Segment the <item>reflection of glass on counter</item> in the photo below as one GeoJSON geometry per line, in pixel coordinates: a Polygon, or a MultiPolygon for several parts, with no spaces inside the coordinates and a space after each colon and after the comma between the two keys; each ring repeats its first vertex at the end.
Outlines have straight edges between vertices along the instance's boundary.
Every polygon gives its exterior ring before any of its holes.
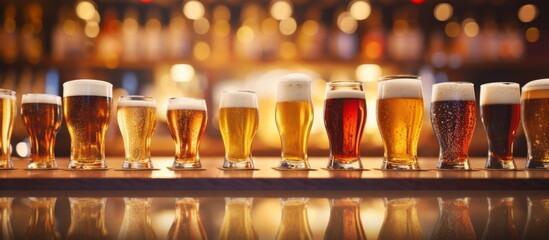
{"type": "Polygon", "coordinates": [[[528,197],[528,213],[527,222],[521,239],[545,239],[549,234],[549,198],[541,199],[533,197],[528,197]]]}
{"type": "Polygon", "coordinates": [[[469,239],[477,239],[469,215],[469,198],[458,198],[448,199],[438,198],[440,211],[440,216],[433,233],[432,239],[458,239],[462,240],[469,239]]]}
{"type": "Polygon", "coordinates": [[[223,219],[223,223],[220,230],[219,240],[228,239],[226,240],[237,239],[245,240],[252,239],[259,239],[257,232],[254,228],[253,223],[251,217],[251,209],[253,198],[226,198],[225,211],[225,215],[223,219]]]}
{"type": "Polygon", "coordinates": [[[287,199],[281,199],[282,211],[282,216],[281,220],[276,237],[276,239],[284,240],[285,239],[293,239],[297,240],[314,239],[310,228],[309,223],[307,212],[307,206],[308,198],[289,198],[287,199]]]}
{"type": "Polygon", "coordinates": [[[55,226],[55,221],[54,210],[55,206],[56,198],[30,198],[31,204],[31,217],[29,221],[29,225],[24,238],[27,239],[61,239],[61,237],[55,226]]]}
{"type": "Polygon", "coordinates": [[[423,239],[422,232],[419,223],[416,206],[417,200],[416,198],[400,198],[396,199],[386,199],[385,219],[381,228],[379,235],[379,239],[423,239]]]}
{"type": "Polygon", "coordinates": [[[167,239],[196,239],[194,240],[203,239],[207,239],[207,235],[204,229],[199,213],[199,201],[194,198],[182,198],[180,199],[176,199],[176,213],[175,218],[170,228],[167,239]]]}
{"type": "Polygon", "coordinates": [[[107,239],[108,235],[105,225],[105,210],[106,198],[69,198],[71,213],[71,223],[65,238],[68,239],[107,239]]]}
{"type": "Polygon", "coordinates": [[[326,229],[324,239],[366,239],[366,237],[360,216],[360,199],[356,198],[345,198],[341,199],[331,199],[331,205],[330,216],[328,225],[326,229]]]}
{"type": "Polygon", "coordinates": [[[120,240],[129,239],[127,240],[144,239],[156,239],[156,235],[154,230],[151,225],[150,210],[152,200],[149,198],[124,198],[125,206],[125,210],[124,217],[120,231],[118,235],[118,239],[120,240]]]}
{"type": "Polygon", "coordinates": [[[514,200],[511,196],[506,198],[488,198],[489,210],[489,216],[486,228],[483,235],[482,239],[519,239],[518,233],[514,223],[513,212],[513,206],[514,200]]]}
{"type": "Polygon", "coordinates": [[[12,202],[13,198],[8,198],[4,197],[0,199],[0,238],[5,239],[14,239],[13,231],[11,225],[11,210],[12,202]]]}

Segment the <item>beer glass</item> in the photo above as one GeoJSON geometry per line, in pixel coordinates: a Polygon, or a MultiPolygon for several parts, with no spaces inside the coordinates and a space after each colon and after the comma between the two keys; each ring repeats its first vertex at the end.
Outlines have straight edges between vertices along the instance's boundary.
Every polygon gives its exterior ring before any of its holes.
{"type": "Polygon", "coordinates": [[[513,142],[520,118],[520,89],[519,84],[506,82],[498,82],[480,85],[480,110],[481,118],[486,134],[488,142],[488,156],[485,167],[492,169],[516,169],[513,153],[513,142]]]}
{"type": "Polygon", "coordinates": [[[70,207],[70,225],[66,235],[65,234],[65,239],[71,240],[86,239],[108,239],[108,234],[105,222],[105,212],[106,198],[79,198],[69,197],[70,207]]]}
{"type": "Polygon", "coordinates": [[[13,168],[13,163],[11,159],[11,146],[10,142],[14,124],[16,113],[16,108],[15,104],[16,100],[16,93],[13,91],[5,89],[0,89],[0,101],[1,107],[0,109],[2,117],[0,127],[0,164],[0,168],[13,168]]]}
{"type": "Polygon", "coordinates": [[[307,144],[314,116],[313,111],[313,107],[311,99],[311,78],[304,74],[293,73],[286,76],[278,85],[276,104],[275,117],[282,145],[281,161],[278,167],[285,169],[306,169],[310,168],[307,153],[307,144]]]}
{"type": "Polygon", "coordinates": [[[547,79],[540,79],[529,82],[522,87],[521,106],[521,118],[527,142],[528,150],[528,154],[526,168],[549,169],[549,84],[549,78],[547,79]]]}
{"type": "Polygon", "coordinates": [[[47,94],[24,94],[22,97],[21,112],[21,116],[24,124],[29,135],[30,143],[30,161],[27,168],[56,168],[57,164],[55,160],[54,149],[55,145],[56,135],[61,125],[62,120],[61,97],[47,94]]]}
{"type": "Polygon", "coordinates": [[[199,200],[194,198],[177,198],[176,201],[175,217],[171,226],[168,233],[167,239],[171,240],[186,239],[207,240],[207,234],[202,223],[199,212],[199,200]]]}
{"type": "Polygon", "coordinates": [[[207,110],[205,100],[201,99],[187,98],[170,98],[168,103],[167,118],[168,126],[172,137],[175,143],[176,153],[175,159],[172,165],[173,168],[201,168],[201,163],[199,157],[199,149],[207,123],[207,110]]]}
{"type": "Polygon", "coordinates": [[[330,199],[330,217],[324,235],[324,239],[346,239],[363,240],[367,239],[360,216],[360,199],[356,198],[337,198],[335,199],[330,199]]]}
{"type": "Polygon", "coordinates": [[[156,125],[156,102],[154,98],[142,96],[121,96],[118,101],[117,114],[118,123],[124,144],[125,153],[125,157],[122,168],[131,169],[139,169],[154,168],[150,157],[150,144],[156,125]]]}
{"type": "Polygon", "coordinates": [[[251,240],[255,240],[259,239],[258,234],[253,226],[253,222],[251,216],[251,210],[252,206],[253,198],[225,198],[225,211],[220,231],[218,238],[220,240],[231,240],[236,239],[251,240]]]}
{"type": "Polygon", "coordinates": [[[324,121],[329,141],[330,149],[330,154],[328,166],[329,169],[362,169],[362,163],[360,159],[360,144],[366,120],[366,108],[365,95],[362,82],[346,81],[339,81],[327,83],[326,94],[326,98],[324,106],[324,121]]]}
{"type": "Polygon", "coordinates": [[[385,239],[391,240],[392,239],[410,239],[408,240],[417,239],[424,239],[419,222],[416,205],[419,200],[416,198],[398,198],[394,199],[385,199],[385,203],[386,207],[385,212],[385,217],[379,233],[378,239],[382,240],[385,239]]]}
{"type": "Polygon", "coordinates": [[[307,206],[308,198],[281,198],[282,212],[281,220],[275,239],[277,240],[294,239],[298,239],[305,240],[314,239],[309,223],[307,212],[307,206]]]}
{"type": "Polygon", "coordinates": [[[418,143],[423,121],[424,107],[423,102],[421,82],[418,76],[397,75],[383,77],[378,84],[377,117],[377,121],[384,145],[384,157],[381,169],[418,169],[420,168],[417,158],[417,151],[418,143]]]}
{"type": "Polygon", "coordinates": [[[112,100],[112,84],[98,80],[72,80],[63,84],[63,104],[64,116],[71,139],[71,150],[69,166],[70,169],[103,169],[108,167],[105,158],[105,135],[110,119],[112,100]]]}
{"type": "Polygon", "coordinates": [[[472,83],[462,82],[447,82],[443,83],[434,84],[432,88],[431,115],[431,120],[432,126],[439,144],[439,158],[437,168],[442,169],[459,169],[466,170],[470,169],[468,152],[476,122],[476,108],[474,86],[472,83]]]}
{"type": "Polygon", "coordinates": [[[473,240],[477,239],[476,234],[471,221],[469,211],[469,198],[453,198],[447,199],[440,197],[438,198],[439,208],[439,218],[435,226],[431,239],[439,240],[452,239],[473,240]]]}
{"type": "Polygon", "coordinates": [[[259,117],[257,107],[257,98],[255,92],[249,91],[238,90],[236,91],[226,91],[222,93],[220,102],[219,119],[219,125],[223,140],[225,149],[225,156],[223,168],[236,168],[253,169],[254,167],[251,151],[252,142],[258,127],[259,117]]]}

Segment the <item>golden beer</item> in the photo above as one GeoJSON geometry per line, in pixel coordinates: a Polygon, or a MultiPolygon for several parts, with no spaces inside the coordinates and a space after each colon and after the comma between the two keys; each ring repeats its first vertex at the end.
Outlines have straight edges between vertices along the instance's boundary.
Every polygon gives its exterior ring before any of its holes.
{"type": "Polygon", "coordinates": [[[41,94],[26,94],[22,96],[21,113],[21,117],[29,135],[31,153],[28,168],[54,168],[58,166],[55,160],[54,150],[56,135],[61,125],[62,120],[61,103],[61,98],[55,95],[41,94]]]}
{"type": "Polygon", "coordinates": [[[549,84],[549,79],[538,79],[530,82],[523,86],[523,92],[521,98],[521,118],[527,142],[528,150],[528,160],[526,166],[528,168],[534,168],[549,169],[549,84]]]}
{"type": "Polygon", "coordinates": [[[123,164],[123,168],[153,168],[150,156],[150,146],[152,137],[156,127],[156,106],[155,99],[151,97],[135,96],[121,96],[118,103],[117,114],[117,119],[124,143],[125,155],[125,159],[123,164]]]}
{"type": "Polygon", "coordinates": [[[253,199],[251,198],[226,198],[225,208],[225,212],[219,235],[218,240],[231,240],[235,239],[248,240],[252,240],[259,239],[258,235],[253,225],[251,214],[251,210],[253,199]]]}
{"type": "Polygon", "coordinates": [[[108,239],[108,234],[105,222],[105,212],[106,198],[79,198],[69,197],[70,207],[70,225],[67,233],[65,239],[71,240],[88,239],[108,239]]]}
{"type": "Polygon", "coordinates": [[[199,150],[203,135],[207,125],[207,119],[206,104],[203,99],[181,98],[171,98],[169,101],[167,115],[167,121],[170,132],[175,144],[176,154],[172,168],[200,168],[201,164],[199,156],[199,150]]]}
{"type": "Polygon", "coordinates": [[[112,101],[112,84],[103,81],[93,80],[75,80],[64,83],[64,94],[63,105],[64,115],[71,138],[71,152],[69,168],[76,169],[90,169],[107,168],[107,164],[105,158],[105,134],[109,124],[112,101]]]}
{"type": "Polygon", "coordinates": [[[14,91],[4,89],[0,89],[0,109],[1,113],[0,134],[0,168],[13,168],[13,163],[11,159],[11,148],[10,141],[16,114],[16,108],[15,104],[16,98],[14,91]]]}

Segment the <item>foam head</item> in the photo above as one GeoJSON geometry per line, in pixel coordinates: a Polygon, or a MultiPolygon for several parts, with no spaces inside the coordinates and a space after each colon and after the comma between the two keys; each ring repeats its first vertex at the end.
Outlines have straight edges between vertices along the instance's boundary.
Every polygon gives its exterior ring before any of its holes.
{"type": "Polygon", "coordinates": [[[422,87],[421,82],[418,78],[401,78],[395,79],[383,80],[378,83],[378,99],[399,98],[422,98],[422,87]]]}
{"type": "Polygon", "coordinates": [[[549,88],[549,78],[544,78],[546,79],[539,79],[531,81],[525,84],[522,89],[523,92],[531,91],[536,90],[548,90],[549,88]]]}
{"type": "Polygon", "coordinates": [[[156,101],[155,99],[151,97],[139,96],[121,96],[119,99],[118,104],[119,108],[120,106],[137,107],[156,107],[156,101]]]}
{"type": "Polygon", "coordinates": [[[41,103],[54,104],[61,105],[62,100],[61,97],[55,95],[47,94],[24,94],[22,97],[22,104],[29,103],[41,103]]]}
{"type": "Polygon", "coordinates": [[[0,98],[7,98],[14,99],[16,98],[16,94],[15,91],[10,90],[6,89],[0,89],[0,98]]]}
{"type": "Polygon", "coordinates": [[[257,108],[258,105],[256,93],[252,91],[240,90],[234,91],[226,91],[222,93],[220,103],[220,108],[234,108],[238,107],[243,108],[257,108]]]}
{"type": "Polygon", "coordinates": [[[206,111],[206,104],[204,99],[190,98],[170,98],[168,102],[168,110],[199,110],[206,111]]]}
{"type": "Polygon", "coordinates": [[[76,96],[97,96],[108,97],[112,98],[112,84],[104,81],[87,79],[81,79],[77,80],[74,80],[63,83],[63,97],[76,96]]]}
{"type": "Polygon", "coordinates": [[[443,83],[439,83],[432,86],[432,102],[443,101],[475,101],[474,84],[466,82],[447,82],[443,83]]]}
{"type": "Polygon", "coordinates": [[[326,99],[337,99],[346,98],[361,99],[365,99],[365,94],[363,90],[363,86],[361,82],[351,81],[341,81],[337,82],[331,82],[327,83],[326,94],[326,99]]]}
{"type": "Polygon", "coordinates": [[[277,96],[277,102],[303,101],[311,101],[311,85],[312,79],[307,75],[299,73],[292,73],[285,76],[285,78],[280,81],[278,85],[277,96]]]}
{"type": "Polygon", "coordinates": [[[507,82],[495,82],[493,83],[482,84],[480,88],[480,105],[497,104],[520,104],[520,88],[519,84],[515,83],[507,82]]]}

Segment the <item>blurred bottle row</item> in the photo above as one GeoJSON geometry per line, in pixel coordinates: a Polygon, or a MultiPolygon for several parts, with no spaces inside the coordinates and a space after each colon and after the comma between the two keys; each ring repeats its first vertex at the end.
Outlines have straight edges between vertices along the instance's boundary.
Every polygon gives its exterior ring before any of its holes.
{"type": "MultiPolygon", "coordinates": [[[[308,208],[309,198],[282,198],[278,201],[281,206],[281,210],[271,207],[260,212],[260,218],[252,219],[252,208],[253,198],[224,198],[224,215],[221,210],[210,204],[211,209],[206,209],[210,214],[211,219],[202,219],[199,209],[199,198],[175,198],[175,216],[171,222],[169,217],[165,218],[152,217],[154,210],[151,206],[152,198],[124,198],[123,203],[110,206],[106,216],[106,198],[69,198],[70,210],[70,221],[68,216],[56,216],[55,211],[57,198],[26,198],[16,199],[18,206],[22,203],[31,208],[17,211],[30,211],[28,224],[21,236],[15,235],[12,226],[25,229],[25,223],[11,221],[11,215],[22,215],[12,212],[13,198],[0,198],[0,236],[4,239],[94,239],[205,239],[209,238],[230,239],[308,239],[321,238],[322,234],[325,239],[366,239],[366,232],[364,226],[373,225],[377,222],[381,222],[381,228],[373,229],[378,239],[423,239],[430,234],[432,239],[545,239],[549,233],[547,226],[549,219],[549,199],[527,198],[527,220],[522,234],[516,229],[513,211],[515,199],[510,197],[502,198],[488,198],[488,216],[483,232],[476,232],[471,219],[479,209],[469,209],[470,198],[446,198],[438,197],[438,204],[429,205],[427,211],[418,211],[417,204],[422,200],[417,198],[384,198],[384,214],[367,217],[368,222],[362,223],[361,198],[345,198],[329,199],[329,211],[324,212],[308,208]],[[281,211],[281,217],[278,222],[268,225],[277,234],[272,236],[257,233],[255,226],[269,224],[269,220],[277,211],[281,211]],[[435,224],[421,226],[418,215],[428,215],[438,211],[438,219],[435,224]],[[112,232],[114,220],[120,217],[122,211],[123,215],[117,235],[112,232]],[[320,234],[316,233],[317,227],[309,224],[310,220],[314,223],[322,222],[326,226],[320,234]],[[68,230],[63,234],[58,230],[59,222],[70,222],[68,230]],[[166,236],[159,235],[159,228],[169,229],[166,236]],[[221,226],[215,229],[204,227],[209,224],[221,226]],[[309,213],[314,216],[309,220],[309,213]]],[[[172,215],[173,210],[169,213],[163,212],[156,215],[172,215]]],[[[217,198],[216,201],[222,202],[223,198],[217,198]]],[[[58,204],[57,208],[67,208],[58,204]]]]}

